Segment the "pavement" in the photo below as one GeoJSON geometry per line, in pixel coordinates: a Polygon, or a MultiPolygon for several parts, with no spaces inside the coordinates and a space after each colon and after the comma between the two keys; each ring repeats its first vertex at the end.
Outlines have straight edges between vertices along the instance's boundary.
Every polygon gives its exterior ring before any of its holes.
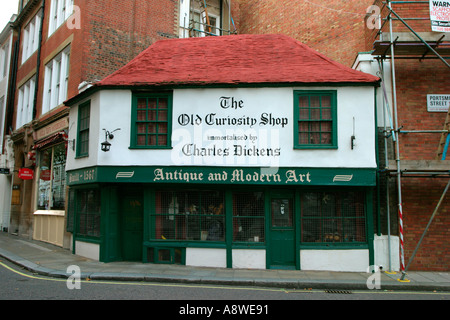
{"type": "Polygon", "coordinates": [[[69,250],[46,243],[27,239],[6,233],[0,231],[0,262],[7,260],[15,264],[19,267],[41,276],[60,278],[67,278],[73,275],[72,271],[68,270],[68,266],[78,266],[81,273],[81,279],[86,279],[100,281],[122,281],[176,283],[210,285],[221,285],[255,287],[272,287],[288,289],[369,290],[367,283],[378,285],[380,290],[419,291],[450,291],[450,272],[427,272],[411,271],[406,274],[405,281],[401,281],[401,272],[394,273],[378,272],[374,274],[362,272],[342,272],[291,270],[260,270],[238,269],[208,268],[173,265],[150,264],[135,262],[123,262],[103,263],[72,254],[69,250]]]}

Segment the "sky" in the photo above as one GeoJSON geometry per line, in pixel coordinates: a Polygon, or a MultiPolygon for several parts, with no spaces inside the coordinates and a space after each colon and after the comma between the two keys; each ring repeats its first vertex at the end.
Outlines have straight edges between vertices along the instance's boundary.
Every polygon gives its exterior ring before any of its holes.
{"type": "Polygon", "coordinates": [[[9,21],[12,15],[17,13],[19,0],[0,0],[0,33],[9,21]]]}

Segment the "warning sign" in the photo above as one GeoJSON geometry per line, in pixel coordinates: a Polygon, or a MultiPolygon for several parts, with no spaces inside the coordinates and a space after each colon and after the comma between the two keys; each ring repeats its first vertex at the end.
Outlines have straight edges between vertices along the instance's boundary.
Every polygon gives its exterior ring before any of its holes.
{"type": "Polygon", "coordinates": [[[441,32],[450,32],[450,0],[430,0],[430,16],[432,31],[441,32]]]}

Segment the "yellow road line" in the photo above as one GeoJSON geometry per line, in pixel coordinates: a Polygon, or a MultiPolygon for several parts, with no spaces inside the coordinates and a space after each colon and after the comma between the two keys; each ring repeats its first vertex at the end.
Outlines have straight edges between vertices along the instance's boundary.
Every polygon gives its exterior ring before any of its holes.
{"type": "MultiPolygon", "coordinates": [[[[277,292],[283,292],[287,294],[300,293],[323,293],[324,290],[311,289],[297,290],[267,288],[245,287],[223,286],[203,285],[173,284],[138,282],[103,281],[99,281],[87,279],[83,280],[79,279],[81,283],[116,285],[148,286],[163,287],[197,288],[208,289],[242,290],[277,292]]],[[[353,294],[405,294],[450,295],[450,292],[438,292],[416,291],[394,291],[390,290],[386,291],[382,290],[349,290],[353,294]]],[[[29,275],[14,269],[6,265],[0,261],[0,265],[9,270],[21,276],[37,280],[63,282],[67,282],[67,279],[45,278],[32,275],[29,275]]]]}

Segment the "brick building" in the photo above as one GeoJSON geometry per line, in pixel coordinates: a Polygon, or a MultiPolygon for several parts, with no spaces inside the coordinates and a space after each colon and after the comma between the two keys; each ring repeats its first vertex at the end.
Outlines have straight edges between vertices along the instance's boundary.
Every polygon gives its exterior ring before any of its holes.
{"type": "Polygon", "coordinates": [[[316,0],[310,1],[287,1],[265,0],[236,0],[239,4],[239,32],[243,34],[247,33],[254,34],[267,34],[272,33],[289,35],[334,60],[349,66],[354,62],[356,52],[365,51],[365,18],[367,9],[373,2],[372,0],[354,1],[348,1],[330,0],[325,2],[316,0]]]}
{"type": "Polygon", "coordinates": [[[168,37],[175,37],[178,31],[177,21],[178,1],[134,1],[40,0],[20,1],[17,19],[14,26],[18,34],[15,54],[17,65],[14,71],[16,76],[13,108],[8,109],[6,125],[14,143],[15,163],[15,171],[13,177],[13,190],[10,232],[64,246],[69,243],[64,234],[64,221],[66,201],[65,172],[65,160],[67,148],[74,148],[74,141],[67,141],[67,134],[71,127],[68,116],[68,109],[62,104],[68,97],[76,94],[90,83],[103,78],[124,65],[156,40],[168,37]]]}
{"type": "MultiPolygon", "coordinates": [[[[398,213],[398,223],[391,221],[392,233],[400,236],[400,256],[405,257],[401,269],[414,270],[448,271],[450,264],[450,248],[447,236],[450,220],[450,203],[446,187],[449,181],[450,164],[445,143],[448,139],[449,122],[448,103],[450,96],[450,82],[448,58],[450,54],[448,36],[448,32],[432,28],[430,17],[431,6],[425,1],[389,2],[374,1],[381,15],[381,29],[366,29],[367,50],[370,55],[360,55],[356,64],[362,66],[372,64],[372,73],[381,71],[385,80],[387,104],[382,94],[378,100],[379,108],[380,146],[388,145],[387,158],[388,163],[384,163],[385,155],[380,147],[380,169],[387,170],[381,176],[380,185],[389,185],[391,205],[380,209],[385,215],[388,208],[395,219],[398,213]],[[383,126],[383,122],[386,126],[386,132],[383,126]]],[[[379,232],[387,233],[386,223],[379,232]]],[[[383,195],[386,190],[381,186],[383,195]]]]}
{"type": "MultiPolygon", "coordinates": [[[[53,203],[53,188],[64,181],[52,181],[58,169],[43,160],[55,159],[59,145],[74,150],[80,141],[65,141],[67,132],[72,129],[68,119],[69,110],[61,104],[64,99],[75,95],[97,81],[117,70],[154,42],[162,38],[203,36],[207,34],[224,35],[233,33],[248,34],[286,34],[340,63],[377,74],[379,61],[383,62],[385,83],[391,113],[398,121],[398,127],[391,132],[399,135],[399,153],[390,135],[386,140],[383,124],[388,122],[383,114],[383,93],[381,89],[377,92],[379,137],[379,168],[386,174],[380,174],[378,209],[374,211],[375,230],[381,240],[387,233],[399,240],[398,202],[402,203],[403,213],[405,258],[407,263],[447,182],[445,175],[432,173],[449,172],[445,161],[433,162],[437,154],[442,159],[446,137],[441,133],[405,133],[414,130],[442,130],[447,112],[430,112],[427,108],[427,95],[437,96],[448,95],[448,73],[445,65],[431,54],[418,53],[418,45],[411,46],[411,51],[394,60],[382,45],[390,44],[389,23],[384,23],[381,37],[377,29],[367,28],[372,11],[367,9],[372,5],[379,6],[383,18],[387,17],[386,6],[379,1],[296,1],[292,2],[269,0],[207,0],[207,9],[195,0],[107,1],[69,0],[21,0],[15,27],[18,37],[16,44],[17,65],[13,108],[6,109],[6,127],[14,142],[15,166],[17,171],[24,168],[33,170],[33,180],[23,180],[15,173],[13,179],[13,198],[10,231],[31,237],[34,230],[46,230],[44,221],[54,218],[61,220],[64,210],[46,208],[53,203]],[[396,154],[405,167],[427,172],[413,177],[403,172],[399,184],[397,178],[396,154]],[[395,61],[395,76],[391,72],[391,64],[395,61]],[[391,197],[384,196],[388,185],[391,197]],[[404,199],[399,202],[397,188],[404,199]],[[388,162],[384,163],[385,151],[388,155],[388,162]],[[394,114],[394,101],[399,109],[394,114]]],[[[411,267],[424,270],[447,270],[450,263],[448,243],[444,237],[448,223],[448,199],[442,205],[411,267]]],[[[393,8],[428,42],[442,49],[445,39],[440,39],[443,33],[431,32],[428,4],[418,0],[417,3],[396,3],[393,8]]],[[[411,32],[398,19],[393,21],[393,38],[411,36],[411,32]]],[[[394,257],[398,246],[391,242],[394,257]]],[[[43,235],[39,235],[39,239],[52,242],[43,235]]],[[[421,43],[413,37],[413,43],[421,43]]]]}

